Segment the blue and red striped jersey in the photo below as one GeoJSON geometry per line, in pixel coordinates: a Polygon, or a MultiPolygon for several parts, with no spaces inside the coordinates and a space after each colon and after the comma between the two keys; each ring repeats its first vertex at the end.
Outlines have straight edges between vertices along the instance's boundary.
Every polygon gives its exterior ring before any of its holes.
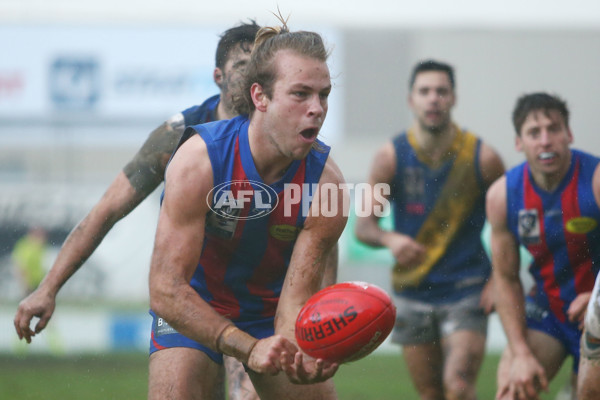
{"type": "Polygon", "coordinates": [[[529,268],[536,284],[536,291],[534,295],[538,304],[547,306],[560,321],[567,321],[566,313],[570,304],[580,293],[592,290],[597,272],[600,265],[600,230],[597,225],[600,220],[600,210],[593,195],[592,177],[600,159],[589,154],[573,149],[571,164],[567,173],[557,188],[552,192],[544,191],[536,185],[526,162],[508,171],[506,175],[507,193],[507,221],[509,229],[522,245],[526,247],[534,258],[529,268]]]}
{"type": "Polygon", "coordinates": [[[234,321],[248,320],[274,316],[296,238],[305,221],[314,189],[319,181],[329,153],[329,147],[320,142],[313,148],[305,159],[293,161],[280,180],[270,185],[265,184],[258,173],[249,147],[248,134],[249,119],[245,116],[239,116],[229,120],[219,121],[187,128],[186,132],[192,130],[200,134],[207,146],[213,170],[214,188],[209,195],[210,211],[206,219],[205,236],[200,261],[191,281],[192,287],[219,313],[234,321]]]}

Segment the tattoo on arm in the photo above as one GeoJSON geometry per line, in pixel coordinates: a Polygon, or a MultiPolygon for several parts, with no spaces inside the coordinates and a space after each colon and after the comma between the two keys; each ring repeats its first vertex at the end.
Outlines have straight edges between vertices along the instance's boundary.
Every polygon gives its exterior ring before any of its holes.
{"type": "Polygon", "coordinates": [[[131,184],[138,193],[144,197],[148,195],[163,181],[165,168],[168,161],[183,133],[185,126],[182,114],[178,114],[167,121],[153,131],[133,159],[125,166],[123,170],[131,184]]]}

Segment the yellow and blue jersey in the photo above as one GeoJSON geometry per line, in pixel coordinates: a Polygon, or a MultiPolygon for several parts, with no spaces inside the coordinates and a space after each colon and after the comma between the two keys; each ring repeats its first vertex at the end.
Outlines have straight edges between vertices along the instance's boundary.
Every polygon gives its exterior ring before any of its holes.
{"type": "Polygon", "coordinates": [[[457,134],[446,155],[441,162],[434,164],[421,152],[411,132],[406,132],[394,138],[393,143],[396,153],[397,162],[395,178],[392,183],[392,200],[395,230],[412,237],[426,247],[426,260],[418,267],[408,271],[399,265],[395,265],[392,275],[394,290],[400,296],[433,303],[451,302],[482,290],[490,275],[491,266],[480,240],[481,231],[485,221],[485,189],[479,166],[479,150],[482,142],[474,135],[455,127],[457,134]]]}

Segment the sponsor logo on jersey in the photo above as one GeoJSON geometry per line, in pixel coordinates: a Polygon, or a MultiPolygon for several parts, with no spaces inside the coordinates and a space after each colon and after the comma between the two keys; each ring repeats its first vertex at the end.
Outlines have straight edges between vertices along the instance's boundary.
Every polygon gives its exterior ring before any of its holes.
{"type": "Polygon", "coordinates": [[[173,328],[163,319],[159,317],[157,317],[154,322],[153,330],[154,332],[154,336],[156,337],[169,334],[177,333],[177,331],[173,328]]]}
{"type": "Polygon", "coordinates": [[[597,227],[597,221],[592,218],[583,216],[585,217],[576,217],[571,219],[567,222],[565,226],[567,231],[571,233],[578,234],[585,234],[590,232],[597,227]]]}
{"type": "Polygon", "coordinates": [[[290,225],[274,225],[269,228],[269,232],[271,236],[277,239],[282,241],[289,242],[295,240],[300,230],[298,227],[290,225]]]}

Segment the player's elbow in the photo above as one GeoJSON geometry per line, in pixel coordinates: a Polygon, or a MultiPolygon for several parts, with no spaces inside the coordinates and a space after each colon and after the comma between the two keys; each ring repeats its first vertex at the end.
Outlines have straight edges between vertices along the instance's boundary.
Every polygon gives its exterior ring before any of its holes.
{"type": "Polygon", "coordinates": [[[168,315],[170,311],[174,309],[173,304],[176,290],[172,286],[164,284],[164,282],[158,281],[151,278],[149,290],[150,304],[150,308],[158,315],[168,320],[168,315]]]}

